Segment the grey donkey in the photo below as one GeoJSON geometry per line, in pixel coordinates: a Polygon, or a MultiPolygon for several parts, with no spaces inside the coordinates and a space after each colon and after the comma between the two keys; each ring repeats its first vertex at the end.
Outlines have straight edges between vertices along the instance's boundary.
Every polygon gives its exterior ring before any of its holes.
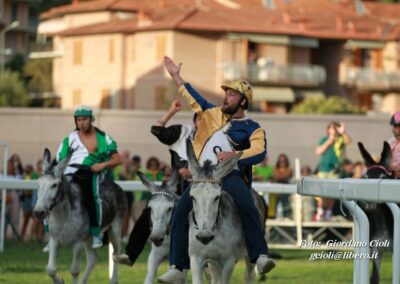
{"type": "MultiPolygon", "coordinates": [[[[56,271],[56,261],[59,245],[72,245],[73,249],[73,258],[70,270],[73,279],[73,283],[78,283],[78,276],[80,272],[80,254],[84,246],[87,257],[87,262],[83,277],[79,283],[87,283],[91,272],[96,261],[96,252],[91,246],[91,237],[89,233],[89,217],[87,211],[83,205],[80,189],[78,185],[71,183],[71,177],[62,175],[69,162],[70,156],[59,163],[51,162],[51,156],[50,152],[46,147],[43,157],[43,175],[38,180],[38,199],[34,209],[34,215],[39,218],[42,219],[48,216],[49,220],[49,256],[47,268],[47,273],[51,277],[54,284],[64,283],[63,279],[58,277],[56,271]]],[[[103,214],[102,223],[102,231],[108,230],[109,239],[113,246],[114,250],[114,254],[119,254],[120,248],[121,230],[123,215],[127,207],[125,195],[120,187],[112,182],[104,180],[100,186],[100,194],[102,202],[102,210],[103,214]]],[[[118,274],[116,262],[114,265],[111,282],[114,284],[118,283],[118,274]]]]}
{"type": "MultiPolygon", "coordinates": [[[[371,284],[380,284],[380,266],[383,255],[386,250],[392,250],[394,225],[393,220],[393,215],[388,207],[385,203],[359,202],[360,206],[367,215],[370,225],[370,240],[382,243],[389,242],[390,246],[388,247],[375,245],[370,248],[372,253],[374,253],[378,257],[373,259],[372,272],[370,279],[371,284]]],[[[390,171],[392,160],[392,152],[390,146],[387,142],[384,142],[383,148],[379,162],[374,160],[361,142],[359,142],[358,145],[360,152],[364,160],[367,170],[363,177],[370,179],[394,179],[394,173],[390,171]]]]}
{"type": "MultiPolygon", "coordinates": [[[[192,145],[188,140],[187,145],[189,168],[193,177],[193,181],[190,194],[193,201],[193,208],[190,219],[189,236],[189,252],[193,283],[198,284],[202,283],[202,272],[206,265],[211,275],[211,283],[219,283],[226,284],[230,283],[230,279],[236,262],[241,258],[246,256],[246,270],[244,274],[244,283],[254,283],[254,272],[255,264],[251,263],[247,256],[247,251],[242,230],[242,225],[235,204],[229,194],[222,190],[218,181],[232,171],[235,167],[240,157],[238,156],[221,164],[211,166],[210,161],[205,161],[203,167],[200,166],[195,156],[192,145]]],[[[265,216],[266,212],[265,203],[260,200],[261,197],[252,189],[253,198],[260,215],[260,222],[265,223],[265,216]]],[[[262,278],[266,278],[263,274],[262,278]]]]}
{"type": "Polygon", "coordinates": [[[157,185],[153,182],[148,180],[146,176],[141,172],[137,172],[142,182],[148,189],[152,191],[152,196],[149,201],[148,206],[150,209],[151,230],[149,238],[152,244],[147,263],[147,274],[144,283],[146,284],[150,284],[154,282],[158,268],[163,260],[167,258],[169,254],[171,222],[172,217],[172,213],[180,197],[175,192],[179,177],[178,171],[174,170],[174,171],[171,177],[168,181],[164,181],[161,185],[157,185]]]}

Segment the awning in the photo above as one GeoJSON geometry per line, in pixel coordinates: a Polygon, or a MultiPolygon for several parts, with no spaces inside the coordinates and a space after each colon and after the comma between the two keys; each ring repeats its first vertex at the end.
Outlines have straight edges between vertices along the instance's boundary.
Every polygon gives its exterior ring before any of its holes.
{"type": "Polygon", "coordinates": [[[301,99],[308,98],[306,97],[313,96],[319,96],[326,97],[326,94],[321,90],[295,90],[295,94],[296,98],[301,99]]]}
{"type": "Polygon", "coordinates": [[[245,39],[251,42],[260,43],[265,43],[275,45],[283,45],[303,47],[317,48],[320,45],[317,39],[296,36],[276,35],[253,34],[247,33],[228,33],[228,39],[233,40],[245,39]]]}
{"type": "Polygon", "coordinates": [[[384,47],[385,43],[386,42],[380,41],[375,41],[357,40],[348,40],[345,45],[346,48],[353,48],[372,49],[381,49],[384,47]]]}
{"type": "Polygon", "coordinates": [[[253,87],[253,100],[256,101],[280,102],[284,103],[289,102],[294,102],[295,100],[295,96],[294,92],[291,88],[279,87],[253,87]]]}

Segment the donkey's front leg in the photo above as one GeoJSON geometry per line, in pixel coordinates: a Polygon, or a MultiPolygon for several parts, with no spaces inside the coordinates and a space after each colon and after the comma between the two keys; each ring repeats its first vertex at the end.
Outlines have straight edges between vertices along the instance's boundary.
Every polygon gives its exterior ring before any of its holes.
{"type": "Polygon", "coordinates": [[[190,262],[192,273],[192,284],[202,284],[202,275],[203,265],[203,261],[200,257],[193,255],[191,256],[190,257],[190,262]]]}
{"type": "Polygon", "coordinates": [[[147,284],[152,284],[156,275],[159,266],[163,259],[166,257],[167,253],[163,246],[159,247],[156,247],[153,243],[152,245],[151,252],[150,252],[147,263],[147,274],[144,283],[147,284]]]}
{"type": "Polygon", "coordinates": [[[78,282],[78,278],[80,271],[80,257],[82,249],[82,241],[77,241],[73,246],[73,257],[71,266],[70,271],[71,275],[73,279],[72,283],[75,284],[79,283],[78,282]]]}
{"type": "Polygon", "coordinates": [[[92,239],[90,238],[84,242],[84,246],[86,253],[87,258],[86,267],[82,278],[80,282],[80,284],[86,284],[88,283],[88,279],[92,270],[97,259],[97,255],[95,249],[92,248],[91,241],[92,239]]]}
{"type": "Polygon", "coordinates": [[[228,284],[230,283],[230,279],[235,265],[235,261],[236,261],[235,257],[230,257],[230,258],[224,261],[223,261],[222,265],[221,274],[221,284],[228,284]]]}
{"type": "Polygon", "coordinates": [[[254,283],[255,275],[254,271],[255,265],[253,262],[252,264],[248,256],[247,255],[245,260],[246,262],[246,270],[244,271],[243,278],[243,283],[246,284],[250,284],[254,283]]]}
{"type": "Polygon", "coordinates": [[[62,278],[58,278],[57,276],[56,267],[56,260],[58,252],[59,243],[54,239],[50,236],[49,241],[49,255],[48,264],[46,269],[49,276],[52,278],[53,284],[63,284],[64,282],[62,278]]]}

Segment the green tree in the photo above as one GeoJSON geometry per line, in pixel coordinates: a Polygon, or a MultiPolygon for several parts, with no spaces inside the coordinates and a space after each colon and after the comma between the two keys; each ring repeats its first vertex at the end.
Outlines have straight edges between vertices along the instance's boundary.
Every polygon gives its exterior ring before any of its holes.
{"type": "Polygon", "coordinates": [[[301,114],[358,114],[365,113],[365,110],[361,109],[353,104],[347,99],[337,96],[333,96],[326,98],[324,96],[320,96],[316,95],[317,96],[310,96],[306,98],[299,104],[293,108],[292,113],[301,114]]]}
{"type": "Polygon", "coordinates": [[[16,72],[5,71],[5,72],[0,73],[0,106],[14,106],[12,107],[21,106],[27,106],[29,102],[29,98],[23,82],[19,76],[16,72]]]}
{"type": "Polygon", "coordinates": [[[48,58],[41,59],[32,59],[27,62],[23,69],[23,73],[27,80],[27,88],[29,92],[38,93],[50,92],[53,90],[52,85],[52,60],[48,58]]]}

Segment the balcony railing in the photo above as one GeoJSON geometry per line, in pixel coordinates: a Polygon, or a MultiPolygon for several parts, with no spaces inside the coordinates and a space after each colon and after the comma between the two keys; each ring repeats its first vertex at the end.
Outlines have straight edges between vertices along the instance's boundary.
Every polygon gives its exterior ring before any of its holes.
{"type": "Polygon", "coordinates": [[[276,64],[248,64],[246,69],[241,67],[238,63],[232,62],[230,63],[225,63],[223,67],[223,79],[228,81],[240,78],[247,78],[249,81],[257,83],[271,83],[279,85],[300,86],[318,86],[323,84],[326,79],[326,72],[324,67],[315,65],[299,64],[278,65],[276,64]]]}
{"type": "Polygon", "coordinates": [[[369,90],[385,90],[400,89],[400,72],[391,72],[376,70],[368,68],[359,68],[357,69],[353,69],[347,70],[346,75],[346,79],[345,84],[348,86],[360,89],[369,90]]]}

